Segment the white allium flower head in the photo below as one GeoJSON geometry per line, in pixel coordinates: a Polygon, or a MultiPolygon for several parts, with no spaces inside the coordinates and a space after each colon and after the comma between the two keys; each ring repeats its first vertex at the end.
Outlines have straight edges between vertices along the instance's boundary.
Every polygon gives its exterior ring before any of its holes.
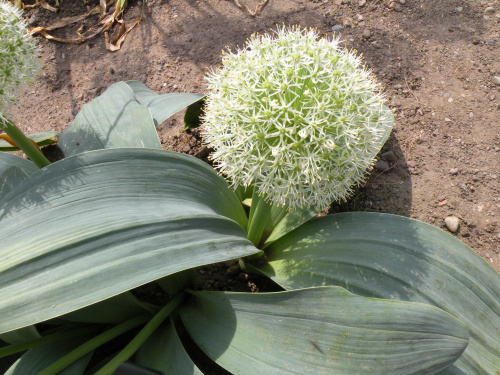
{"type": "Polygon", "coordinates": [[[29,32],[19,10],[9,3],[3,0],[0,0],[0,120],[3,115],[7,114],[11,106],[22,93],[24,87],[34,79],[40,70],[42,65],[39,59],[39,51],[33,38],[29,32]]]}
{"type": "Polygon", "coordinates": [[[340,47],[338,39],[319,39],[316,30],[280,27],[271,35],[253,35],[244,48],[234,53],[223,53],[222,69],[208,73],[209,92],[206,101],[203,136],[206,143],[215,150],[211,156],[220,171],[228,177],[234,187],[253,185],[271,203],[287,206],[291,209],[313,205],[320,211],[336,200],[345,199],[351,192],[354,185],[363,181],[377,154],[392,129],[393,115],[383,104],[384,100],[375,81],[355,54],[340,47]]]}

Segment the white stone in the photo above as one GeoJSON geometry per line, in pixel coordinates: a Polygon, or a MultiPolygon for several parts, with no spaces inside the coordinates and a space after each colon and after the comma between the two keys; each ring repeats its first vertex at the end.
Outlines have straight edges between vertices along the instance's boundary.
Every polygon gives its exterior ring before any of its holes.
{"type": "Polygon", "coordinates": [[[455,233],[458,231],[459,223],[459,219],[455,216],[449,216],[444,219],[444,221],[446,226],[450,232],[455,233]]]}

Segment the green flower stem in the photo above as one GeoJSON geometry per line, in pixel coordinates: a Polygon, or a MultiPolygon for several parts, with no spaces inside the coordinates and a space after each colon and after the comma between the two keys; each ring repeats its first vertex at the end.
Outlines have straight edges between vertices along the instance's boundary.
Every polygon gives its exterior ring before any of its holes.
{"type": "Polygon", "coordinates": [[[88,327],[70,330],[65,330],[37,339],[28,342],[10,345],[5,347],[0,348],[0,358],[13,354],[25,351],[39,346],[46,345],[65,340],[73,338],[79,336],[86,335],[94,331],[88,327]]]}
{"type": "Polygon", "coordinates": [[[178,306],[182,303],[184,295],[181,293],[176,296],[151,319],[141,330],[128,345],[109,362],[97,372],[93,375],[110,375],[117,369],[120,364],[128,360],[151,335],[178,306]]]}
{"type": "Polygon", "coordinates": [[[50,375],[58,373],[88,353],[109,341],[134,328],[146,322],[150,318],[151,314],[144,314],[128,320],[106,331],[91,339],[53,363],[38,374],[39,375],[50,375]]]}
{"type": "Polygon", "coordinates": [[[37,167],[42,168],[47,166],[51,163],[32,142],[9,120],[4,120],[2,128],[4,131],[17,145],[37,167]]]}
{"type": "Polygon", "coordinates": [[[248,238],[257,248],[261,240],[262,234],[269,220],[271,212],[271,205],[265,202],[265,198],[258,195],[257,189],[255,189],[252,198],[252,202],[250,210],[248,228],[248,238]]]}

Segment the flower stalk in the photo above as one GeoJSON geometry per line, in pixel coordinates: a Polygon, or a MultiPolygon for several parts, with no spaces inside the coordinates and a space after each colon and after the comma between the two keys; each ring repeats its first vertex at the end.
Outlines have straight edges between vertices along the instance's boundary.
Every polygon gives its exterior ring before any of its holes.
{"type": "Polygon", "coordinates": [[[265,228],[270,218],[271,206],[265,201],[264,197],[258,195],[258,193],[254,190],[252,198],[252,202],[249,215],[248,229],[247,238],[258,248],[262,238],[262,236],[265,228]]]}
{"type": "Polygon", "coordinates": [[[128,345],[109,362],[98,371],[94,375],[110,375],[117,369],[120,364],[128,360],[139,348],[154,332],[170,315],[173,311],[179,307],[183,300],[185,294],[181,293],[177,295],[154,316],[151,319],[141,330],[128,345]]]}
{"type": "Polygon", "coordinates": [[[43,154],[39,148],[27,137],[22,133],[23,132],[9,120],[0,118],[1,128],[10,138],[26,155],[37,167],[42,168],[48,166],[50,162],[43,154]]]}
{"type": "Polygon", "coordinates": [[[102,333],[91,339],[62,357],[40,372],[38,375],[48,375],[57,374],[85,355],[94,350],[100,346],[113,339],[148,321],[150,314],[145,314],[130,319],[102,333]]]}

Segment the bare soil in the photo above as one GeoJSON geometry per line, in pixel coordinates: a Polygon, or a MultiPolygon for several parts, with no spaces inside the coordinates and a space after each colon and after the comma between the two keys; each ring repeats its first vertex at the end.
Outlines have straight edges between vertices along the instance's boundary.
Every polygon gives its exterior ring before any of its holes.
{"type": "MultiPolygon", "coordinates": [[[[366,64],[383,84],[390,106],[396,115],[394,130],[366,184],[346,203],[332,206],[330,212],[366,210],[399,214],[418,219],[448,231],[443,220],[452,214],[460,219],[459,229],[454,235],[473,249],[500,272],[500,86],[494,84],[494,76],[500,76],[500,3],[493,0],[272,0],[253,18],[232,0],[145,0],[143,19],[129,35],[118,52],[110,52],[105,49],[104,37],[98,36],[80,45],[56,43],[38,36],[45,65],[44,73],[26,93],[15,113],[17,124],[27,133],[51,130],[63,131],[82,107],[112,84],[124,80],[139,80],[158,93],[181,92],[203,93],[205,89],[204,75],[207,69],[219,66],[222,49],[242,46],[251,34],[266,32],[281,24],[316,28],[322,36],[332,37],[334,28],[346,47],[362,53],[366,64]]],[[[202,144],[198,133],[186,134],[182,129],[182,118],[180,114],[157,128],[164,148],[205,158],[209,152],[202,144]]],[[[42,8],[26,9],[25,14],[31,26],[46,26],[61,18],[85,13],[100,2],[96,0],[85,4],[81,1],[62,1],[59,14],[42,8]]],[[[141,1],[130,1],[125,13],[125,20],[137,19],[143,5],[141,1]]],[[[75,28],[68,27],[53,33],[66,38],[74,34],[75,28]]],[[[253,10],[261,0],[238,0],[253,10]]],[[[229,274],[226,278],[249,282],[244,274],[229,274]]],[[[224,289],[233,289],[224,281],[224,289]]]]}

